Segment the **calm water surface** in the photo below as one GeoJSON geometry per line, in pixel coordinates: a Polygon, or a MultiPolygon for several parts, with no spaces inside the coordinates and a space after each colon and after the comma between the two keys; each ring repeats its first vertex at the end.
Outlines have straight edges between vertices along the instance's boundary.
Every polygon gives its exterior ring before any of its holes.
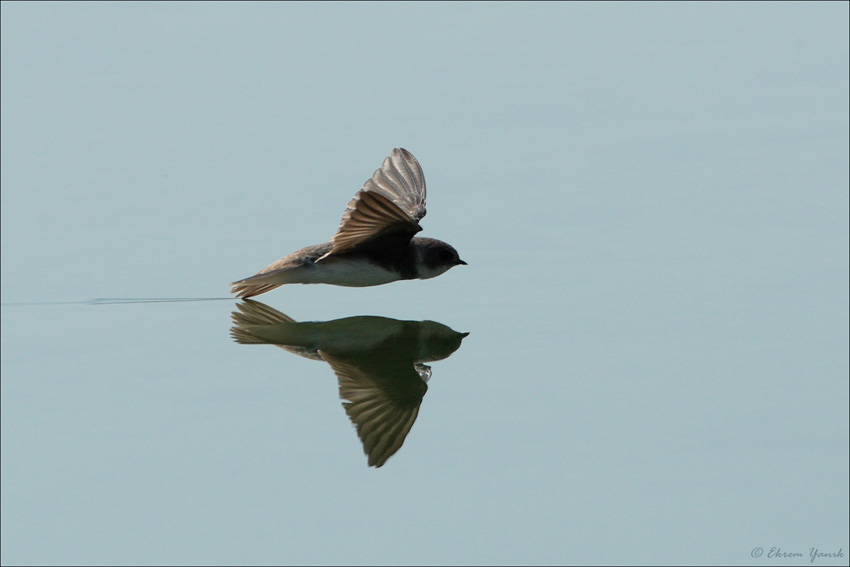
{"type": "Polygon", "coordinates": [[[848,4],[615,5],[551,4],[2,4],[2,563],[14,564],[810,564],[811,548],[844,557],[817,557],[815,565],[848,564],[848,4]],[[397,145],[412,150],[424,168],[430,194],[422,234],[450,242],[468,263],[438,278],[363,289],[291,285],[262,296],[249,314],[235,300],[128,302],[132,298],[226,298],[228,285],[292,251],[330,238],[350,197],[397,145]],[[351,407],[357,393],[399,412],[376,426],[351,407]],[[259,344],[240,344],[230,334],[246,327],[259,344]],[[376,442],[369,432],[407,430],[399,449],[397,432],[376,442]],[[775,559],[772,548],[803,556],[775,559]]]}

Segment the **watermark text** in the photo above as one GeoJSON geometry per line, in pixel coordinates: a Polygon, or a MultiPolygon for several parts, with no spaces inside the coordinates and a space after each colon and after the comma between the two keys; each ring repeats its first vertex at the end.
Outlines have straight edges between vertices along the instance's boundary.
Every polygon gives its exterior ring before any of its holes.
{"type": "Polygon", "coordinates": [[[828,551],[822,550],[816,547],[810,547],[805,553],[798,550],[790,550],[784,549],[778,546],[774,546],[766,550],[762,547],[756,547],[752,549],[750,555],[754,558],[758,558],[765,557],[769,559],[793,559],[808,558],[813,565],[819,559],[825,560],[832,559],[845,558],[843,548],[840,548],[836,551],[828,551]]]}

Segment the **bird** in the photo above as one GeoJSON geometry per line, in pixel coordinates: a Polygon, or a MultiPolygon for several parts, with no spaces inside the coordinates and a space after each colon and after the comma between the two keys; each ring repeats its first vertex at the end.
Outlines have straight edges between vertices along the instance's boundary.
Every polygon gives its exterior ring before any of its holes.
{"type": "Polygon", "coordinates": [[[347,205],[337,230],[329,242],[306,247],[292,253],[273,263],[254,275],[231,283],[231,292],[240,298],[254,297],[290,283],[314,284],[318,283],[354,287],[376,286],[400,280],[433,278],[458,265],[467,265],[452,246],[440,240],[413,236],[423,229],[418,222],[425,216],[426,184],[421,165],[410,152],[402,148],[395,148],[347,205]]]}

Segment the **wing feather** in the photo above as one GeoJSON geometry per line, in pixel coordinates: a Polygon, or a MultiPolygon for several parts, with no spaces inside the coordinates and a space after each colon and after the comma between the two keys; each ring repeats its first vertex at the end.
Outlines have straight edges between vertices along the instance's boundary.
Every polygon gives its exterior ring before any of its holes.
{"type": "Polygon", "coordinates": [[[338,229],[332,240],[332,250],[325,255],[341,253],[391,233],[409,239],[421,229],[418,222],[426,215],[426,186],[423,171],[415,157],[406,150],[397,148],[384,161],[382,167],[378,169],[349,203],[343,215],[338,229]]]}
{"type": "Polygon", "coordinates": [[[391,376],[391,382],[409,385],[403,387],[405,394],[402,398],[384,389],[376,382],[375,378],[356,366],[335,357],[320,349],[319,354],[331,366],[338,378],[340,398],[344,400],[342,405],[355,427],[363,445],[370,466],[380,467],[402,446],[418,415],[420,404],[428,386],[415,373],[412,367],[410,371],[411,375],[391,376]]]}

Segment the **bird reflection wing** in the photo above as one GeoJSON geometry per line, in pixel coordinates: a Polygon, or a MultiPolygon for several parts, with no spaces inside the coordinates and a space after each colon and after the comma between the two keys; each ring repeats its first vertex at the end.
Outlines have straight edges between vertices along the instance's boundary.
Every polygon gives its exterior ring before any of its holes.
{"type": "Polygon", "coordinates": [[[428,387],[411,365],[404,375],[375,377],[366,372],[359,366],[335,357],[320,349],[319,354],[328,362],[338,377],[340,398],[344,400],[342,405],[355,427],[363,445],[370,466],[380,467],[399,450],[417,418],[422,399],[428,387]],[[387,388],[387,382],[393,385],[387,388]]]}

